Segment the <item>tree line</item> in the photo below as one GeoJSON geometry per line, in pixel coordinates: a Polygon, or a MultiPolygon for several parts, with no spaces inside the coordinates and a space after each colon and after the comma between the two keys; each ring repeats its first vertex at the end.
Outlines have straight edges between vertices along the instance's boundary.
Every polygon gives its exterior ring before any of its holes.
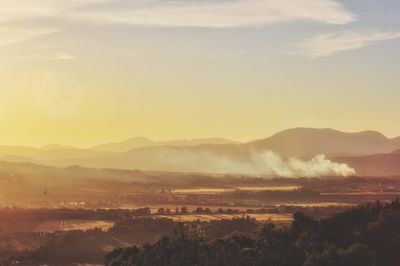
{"type": "Polygon", "coordinates": [[[208,238],[198,233],[189,232],[183,225],[177,228],[172,236],[163,237],[155,243],[114,250],[105,257],[105,266],[185,266],[189,265],[198,266],[356,266],[398,266],[400,261],[400,206],[400,201],[383,204],[379,202],[366,204],[334,215],[328,218],[317,220],[299,212],[295,213],[293,222],[289,227],[279,226],[272,223],[265,224],[259,228],[251,235],[236,233],[229,236],[208,238]]]}

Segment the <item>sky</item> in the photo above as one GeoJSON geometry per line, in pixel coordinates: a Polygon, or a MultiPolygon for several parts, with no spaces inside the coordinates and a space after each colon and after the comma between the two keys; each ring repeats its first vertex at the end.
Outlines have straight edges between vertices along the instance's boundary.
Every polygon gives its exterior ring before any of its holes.
{"type": "Polygon", "coordinates": [[[396,0],[136,0],[24,0],[12,1],[0,0],[0,144],[41,146],[51,142],[84,147],[105,142],[122,140],[135,136],[144,136],[156,139],[211,137],[225,137],[242,141],[266,137],[284,129],[295,127],[333,128],[344,131],[378,130],[389,137],[400,136],[399,113],[400,85],[400,2],[396,0]]]}

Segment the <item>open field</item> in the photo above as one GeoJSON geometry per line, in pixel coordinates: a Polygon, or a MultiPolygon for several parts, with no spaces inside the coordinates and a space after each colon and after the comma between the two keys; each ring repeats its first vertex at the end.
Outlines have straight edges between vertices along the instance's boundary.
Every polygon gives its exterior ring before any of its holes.
{"type": "Polygon", "coordinates": [[[105,231],[113,226],[113,222],[109,221],[83,220],[49,220],[42,222],[32,222],[28,221],[24,222],[16,222],[10,223],[4,222],[0,223],[0,232],[5,233],[19,232],[17,233],[25,232],[43,232],[50,233],[58,231],[86,230],[94,229],[99,228],[105,231]]]}
{"type": "Polygon", "coordinates": [[[162,216],[158,216],[164,218],[172,219],[175,221],[184,222],[188,222],[197,221],[197,220],[206,222],[214,220],[230,219],[239,218],[246,216],[256,219],[258,221],[267,221],[284,222],[288,222],[293,220],[292,215],[286,214],[245,214],[247,215],[239,214],[213,214],[207,215],[209,214],[190,214],[186,215],[180,215],[162,216]]]}
{"type": "Polygon", "coordinates": [[[290,191],[294,190],[299,189],[302,187],[300,186],[246,186],[242,186],[234,188],[241,191],[290,191]]]}
{"type": "Polygon", "coordinates": [[[224,188],[194,188],[192,189],[177,189],[171,190],[171,193],[176,194],[218,194],[227,192],[231,192],[235,191],[234,189],[224,188]]]}
{"type": "Polygon", "coordinates": [[[365,192],[359,191],[361,192],[341,192],[325,193],[321,193],[321,195],[326,196],[367,196],[365,195],[374,196],[396,196],[400,197],[400,193],[399,191],[393,192],[388,192],[370,191],[363,191],[365,192]]]}
{"type": "Polygon", "coordinates": [[[276,206],[290,206],[299,207],[312,208],[317,207],[321,208],[326,207],[352,207],[357,205],[358,204],[339,202],[318,202],[314,203],[310,202],[311,203],[292,203],[288,204],[286,203],[280,204],[276,204],[276,206]]]}
{"type": "MultiPolygon", "coordinates": [[[[165,209],[169,209],[172,213],[176,211],[176,209],[180,210],[183,206],[190,212],[194,212],[198,207],[207,208],[213,212],[215,212],[219,209],[232,209],[237,210],[241,212],[245,212],[248,210],[256,210],[262,208],[262,204],[260,207],[237,206],[215,205],[202,205],[202,206],[194,204],[192,205],[185,205],[157,204],[153,205],[152,204],[148,205],[124,205],[119,209],[124,209],[129,210],[148,207],[154,215],[161,208],[165,209]]],[[[336,207],[350,207],[358,205],[354,203],[340,202],[277,202],[273,204],[267,206],[272,207],[296,207],[313,208],[336,207]]]]}
{"type": "Polygon", "coordinates": [[[299,189],[302,187],[300,186],[236,186],[238,187],[228,188],[202,188],[180,189],[175,189],[171,190],[171,193],[176,194],[216,194],[229,192],[240,191],[290,191],[294,190],[299,189]]]}

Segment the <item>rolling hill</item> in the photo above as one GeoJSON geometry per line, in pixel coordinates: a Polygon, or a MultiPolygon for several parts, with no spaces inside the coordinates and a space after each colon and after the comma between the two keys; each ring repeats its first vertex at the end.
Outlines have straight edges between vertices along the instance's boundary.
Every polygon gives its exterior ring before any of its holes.
{"type": "Polygon", "coordinates": [[[133,138],[123,142],[98,145],[90,149],[79,149],[66,146],[52,145],[41,148],[0,146],[0,158],[21,161],[39,162],[48,165],[60,166],[79,165],[87,167],[131,169],[137,169],[163,171],[199,172],[216,173],[263,173],[269,169],[273,169],[272,173],[279,173],[284,171],[289,158],[295,157],[307,162],[316,155],[323,154],[335,161],[346,163],[356,169],[357,174],[374,175],[387,175],[400,174],[400,170],[397,166],[400,162],[399,152],[400,148],[400,138],[391,139],[376,131],[365,131],[354,133],[347,133],[331,129],[296,128],[280,132],[270,137],[245,143],[236,143],[228,139],[218,138],[195,139],[189,140],[155,141],[143,137],[133,138]]]}
{"type": "Polygon", "coordinates": [[[357,174],[361,176],[400,176],[400,153],[391,153],[389,154],[379,154],[363,156],[349,156],[337,157],[333,158],[333,160],[341,163],[345,163],[349,165],[354,168],[357,174]]]}
{"type": "Polygon", "coordinates": [[[249,158],[249,153],[242,149],[241,145],[219,145],[206,144],[190,147],[174,147],[170,146],[148,147],[137,148],[127,152],[117,153],[112,153],[101,155],[94,157],[71,160],[57,160],[44,162],[50,164],[58,166],[75,165],[81,165],[86,167],[105,168],[131,169],[138,169],[156,171],[203,172],[210,173],[218,173],[229,172],[229,165],[233,171],[235,166],[230,162],[238,160],[247,161],[249,158]]]}
{"type": "Polygon", "coordinates": [[[11,158],[13,157],[21,159],[21,158],[25,158],[29,161],[40,161],[53,160],[70,159],[74,159],[85,158],[99,155],[105,153],[103,152],[95,151],[87,149],[81,149],[69,147],[55,146],[50,147],[46,146],[43,148],[36,148],[24,146],[0,146],[0,157],[7,158],[11,158]]]}
{"type": "Polygon", "coordinates": [[[376,131],[365,131],[354,133],[347,133],[331,129],[296,128],[280,132],[268,138],[254,141],[246,144],[245,145],[253,149],[260,150],[271,150],[285,157],[295,156],[296,157],[308,157],[316,154],[335,155],[367,155],[383,153],[389,153],[400,148],[400,138],[391,139],[376,131]]]}
{"type": "Polygon", "coordinates": [[[149,146],[155,146],[157,142],[154,141],[150,139],[143,137],[136,137],[120,142],[109,143],[97,145],[89,149],[96,151],[121,152],[123,152],[142,147],[149,146]]]}
{"type": "Polygon", "coordinates": [[[163,141],[156,141],[143,137],[135,137],[125,141],[98,145],[91,148],[93,150],[97,151],[120,152],[127,152],[136,148],[149,147],[174,146],[172,147],[189,147],[201,145],[206,144],[220,145],[221,144],[235,144],[236,142],[228,139],[222,138],[209,138],[187,139],[183,139],[163,141]]]}

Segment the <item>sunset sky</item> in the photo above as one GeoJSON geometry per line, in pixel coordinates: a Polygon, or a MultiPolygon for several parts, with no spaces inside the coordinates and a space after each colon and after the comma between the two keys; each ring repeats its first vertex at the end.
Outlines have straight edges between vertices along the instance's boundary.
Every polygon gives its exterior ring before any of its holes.
{"type": "Polygon", "coordinates": [[[38,146],[50,143],[85,146],[137,136],[145,136],[157,139],[189,138],[218,136],[241,140],[266,137],[280,130],[293,127],[329,127],[345,131],[378,130],[390,137],[400,136],[400,1],[396,0],[165,0],[0,0],[0,144],[38,146]]]}

